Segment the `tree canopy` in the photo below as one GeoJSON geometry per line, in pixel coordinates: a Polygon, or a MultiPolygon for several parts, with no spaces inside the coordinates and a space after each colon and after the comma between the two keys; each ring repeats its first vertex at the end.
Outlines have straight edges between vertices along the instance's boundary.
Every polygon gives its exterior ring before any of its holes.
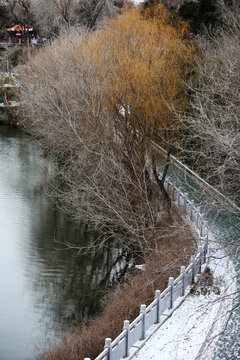
{"type": "Polygon", "coordinates": [[[119,240],[147,248],[158,242],[163,226],[169,215],[169,205],[162,181],[158,179],[152,151],[152,141],[157,133],[166,149],[171,149],[171,142],[178,132],[178,121],[172,109],[184,110],[187,98],[184,92],[184,83],[195,56],[194,45],[188,37],[188,29],[187,24],[168,13],[162,4],[153,10],[142,13],[132,10],[112,19],[100,31],[66,34],[44,49],[29,64],[28,70],[24,69],[24,75],[22,80],[25,85],[22,95],[25,110],[24,114],[28,130],[41,137],[42,141],[56,158],[60,165],[58,180],[62,186],[54,186],[53,191],[63,207],[73,208],[74,216],[92,223],[110,237],[116,236],[119,240]]]}

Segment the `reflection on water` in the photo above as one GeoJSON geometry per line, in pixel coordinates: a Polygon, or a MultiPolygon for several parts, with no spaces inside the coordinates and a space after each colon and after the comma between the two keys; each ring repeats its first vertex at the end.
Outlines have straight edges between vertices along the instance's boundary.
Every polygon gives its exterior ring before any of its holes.
{"type": "Polygon", "coordinates": [[[78,256],[74,250],[68,250],[62,245],[65,241],[72,242],[76,241],[85,244],[92,241],[96,235],[85,227],[78,228],[55,209],[53,204],[47,198],[42,187],[44,172],[49,171],[51,165],[39,148],[23,134],[17,130],[6,127],[0,127],[0,266],[0,360],[22,360],[30,357],[35,353],[49,346],[49,341],[56,341],[61,331],[65,331],[80,323],[83,318],[96,312],[105,286],[111,285],[128,256],[122,249],[115,247],[94,251],[84,256],[78,256]]]}

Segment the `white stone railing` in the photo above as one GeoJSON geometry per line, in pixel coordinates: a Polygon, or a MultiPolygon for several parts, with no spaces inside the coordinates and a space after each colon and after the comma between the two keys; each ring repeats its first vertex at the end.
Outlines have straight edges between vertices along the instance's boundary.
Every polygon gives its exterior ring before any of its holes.
{"type": "MultiPolygon", "coordinates": [[[[194,171],[184,164],[174,156],[170,154],[170,161],[173,163],[175,167],[180,169],[183,174],[186,174],[193,179],[194,182],[196,183],[214,198],[215,198],[229,205],[231,209],[239,214],[240,212],[240,207],[236,205],[233,201],[219,191],[202,178],[194,171]]],[[[152,143],[153,147],[156,149],[158,153],[162,154],[162,156],[166,158],[167,156],[167,151],[157,144],[153,142],[152,143]]]]}
{"type": "MultiPolygon", "coordinates": [[[[161,316],[168,310],[173,309],[176,300],[184,296],[188,286],[194,284],[197,276],[202,270],[202,265],[206,263],[208,248],[208,223],[204,218],[203,214],[200,213],[200,209],[194,205],[194,203],[188,199],[188,195],[177,188],[170,180],[166,179],[166,189],[170,196],[177,206],[183,208],[186,214],[199,230],[199,244],[198,249],[195,255],[191,257],[189,265],[186,267],[181,265],[180,274],[176,279],[170,276],[167,287],[161,294],[160,290],[156,290],[154,299],[149,306],[141,305],[139,316],[133,321],[131,323],[127,320],[124,321],[123,330],[118,337],[112,341],[110,338],[105,339],[105,344],[104,349],[94,360],[118,360],[129,356],[131,347],[139,340],[144,340],[147,336],[150,328],[155,324],[159,324],[161,321],[161,316]]],[[[88,357],[83,360],[90,360],[88,357]]]]}

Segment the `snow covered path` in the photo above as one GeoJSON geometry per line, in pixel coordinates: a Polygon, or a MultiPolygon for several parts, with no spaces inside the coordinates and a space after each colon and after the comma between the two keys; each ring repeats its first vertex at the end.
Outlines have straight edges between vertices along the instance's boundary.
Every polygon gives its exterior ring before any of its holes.
{"type": "MultiPolygon", "coordinates": [[[[204,360],[211,359],[219,335],[223,330],[229,317],[236,289],[236,274],[232,263],[222,249],[216,249],[216,244],[213,240],[210,244],[211,248],[211,256],[209,262],[207,271],[199,281],[193,292],[188,295],[185,300],[180,306],[164,323],[152,336],[147,342],[143,341],[136,344],[140,349],[136,354],[136,350],[130,355],[128,359],[141,360],[191,360],[198,359],[204,360]]],[[[153,332],[154,328],[149,331],[153,332]]]]}

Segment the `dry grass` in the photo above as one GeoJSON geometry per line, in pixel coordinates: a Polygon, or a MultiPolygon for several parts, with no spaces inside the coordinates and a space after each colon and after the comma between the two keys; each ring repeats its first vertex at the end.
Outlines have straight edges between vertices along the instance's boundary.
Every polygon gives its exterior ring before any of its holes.
{"type": "Polygon", "coordinates": [[[94,319],[90,320],[89,324],[83,326],[80,330],[76,331],[69,337],[64,339],[63,342],[54,349],[43,354],[40,359],[43,360],[80,360],[89,357],[93,360],[103,349],[105,337],[110,337],[113,339],[122,331],[123,321],[127,319],[131,321],[138,315],[141,304],[149,304],[153,299],[155,290],[159,288],[162,292],[168,284],[168,277],[173,276],[175,277],[179,275],[180,266],[188,264],[190,256],[194,253],[196,246],[196,242],[190,228],[180,220],[177,222],[175,230],[171,235],[161,240],[161,252],[155,253],[144,260],[146,265],[145,271],[138,270],[130,271],[127,276],[124,283],[118,285],[114,292],[110,294],[107,302],[101,315],[94,319]]]}

